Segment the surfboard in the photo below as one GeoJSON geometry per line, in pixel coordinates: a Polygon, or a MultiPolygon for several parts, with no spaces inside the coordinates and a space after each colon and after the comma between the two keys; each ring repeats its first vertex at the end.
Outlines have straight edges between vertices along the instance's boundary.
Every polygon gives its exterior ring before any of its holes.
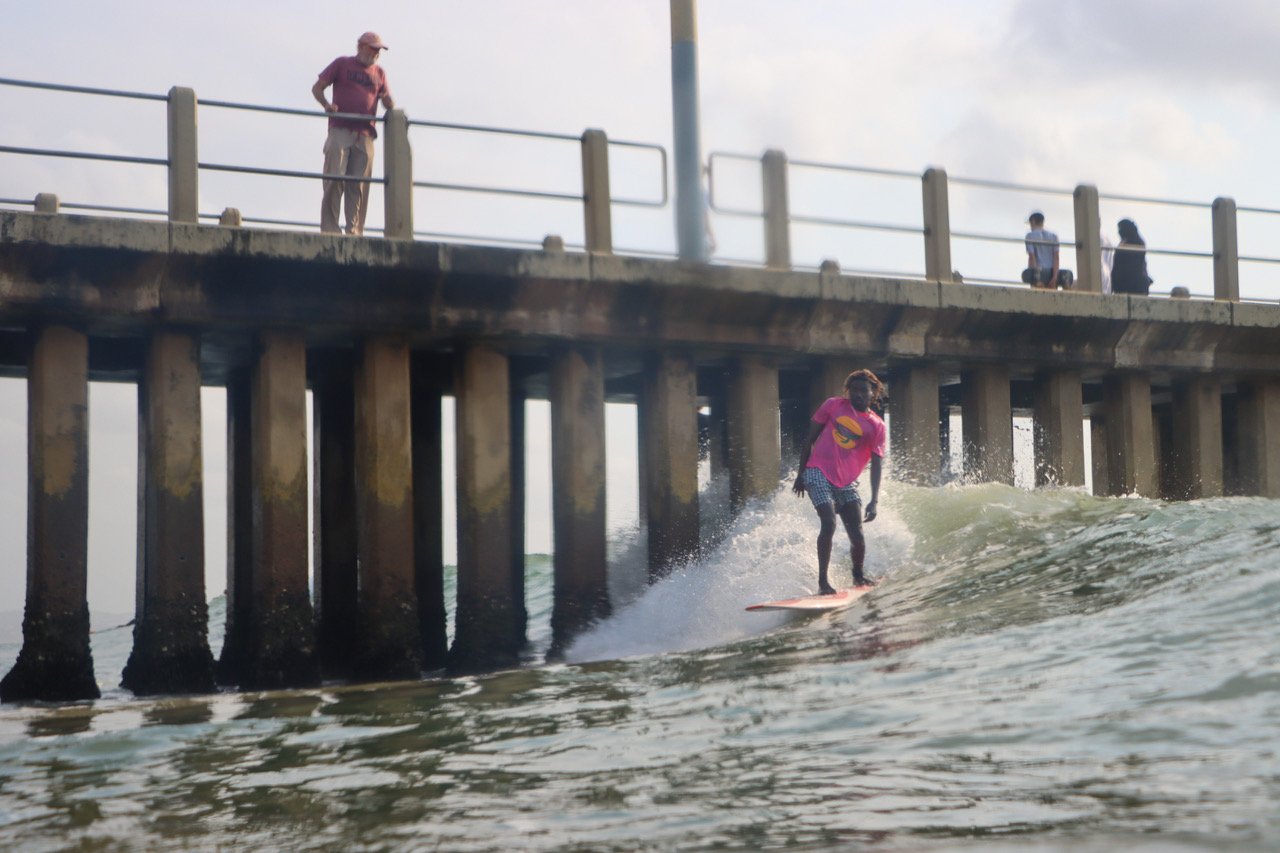
{"type": "Polygon", "coordinates": [[[842,589],[833,594],[807,596],[753,604],[746,607],[746,611],[775,611],[779,610],[816,612],[836,610],[849,606],[875,587],[871,585],[842,589]]]}

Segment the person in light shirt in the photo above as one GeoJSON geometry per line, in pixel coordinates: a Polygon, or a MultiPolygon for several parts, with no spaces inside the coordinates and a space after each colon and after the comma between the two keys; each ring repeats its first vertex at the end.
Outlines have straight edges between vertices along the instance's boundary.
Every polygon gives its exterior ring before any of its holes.
{"type": "Polygon", "coordinates": [[[837,515],[841,520],[850,541],[852,565],[852,579],[855,586],[870,585],[863,572],[866,548],[861,524],[876,519],[886,432],[885,424],[872,409],[884,396],[884,386],[873,372],[863,369],[849,374],[844,383],[844,396],[828,398],[812,416],[808,438],[802,448],[793,490],[797,496],[808,494],[820,519],[820,529],[817,545],[819,569],[819,594],[833,594],[837,591],[828,578],[837,515]],[[870,496],[864,514],[856,480],[870,463],[870,496]]]}
{"type": "MultiPolygon", "coordinates": [[[[367,179],[371,176],[377,132],[373,119],[379,102],[388,110],[395,108],[385,72],[378,64],[381,52],[387,48],[376,32],[366,32],[358,38],[356,55],[335,58],[320,74],[312,89],[313,96],[328,113],[367,115],[369,120],[331,116],[324,151],[324,174],[367,179]],[[325,93],[332,86],[332,100],[326,98],[325,93]]],[[[326,178],[323,182],[321,230],[326,233],[339,233],[340,206],[345,211],[346,234],[362,235],[367,212],[370,183],[366,180],[350,181],[326,178]]]]}

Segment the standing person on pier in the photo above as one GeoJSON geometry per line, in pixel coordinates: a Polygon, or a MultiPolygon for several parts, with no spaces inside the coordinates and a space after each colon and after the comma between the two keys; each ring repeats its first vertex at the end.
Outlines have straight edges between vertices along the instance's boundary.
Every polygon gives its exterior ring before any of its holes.
{"type": "Polygon", "coordinates": [[[886,433],[884,422],[872,409],[884,396],[884,386],[872,371],[863,369],[851,373],[844,382],[844,396],[828,398],[812,416],[808,438],[802,448],[793,491],[799,496],[807,492],[819,517],[821,526],[817,544],[819,568],[819,593],[825,595],[837,592],[828,579],[828,574],[837,514],[843,523],[851,545],[853,581],[856,587],[870,585],[863,572],[866,546],[861,523],[873,521],[876,517],[886,433]],[[871,468],[870,483],[871,493],[864,515],[856,481],[869,462],[871,468]]]}
{"type": "MultiPolygon", "coordinates": [[[[379,100],[388,111],[394,107],[385,72],[377,65],[381,51],[387,48],[377,33],[367,32],[358,38],[356,55],[335,58],[320,74],[312,89],[313,96],[326,112],[335,113],[369,115],[370,121],[330,116],[328,134],[324,147],[324,174],[364,178],[371,177],[377,133],[373,120],[379,100]],[[332,101],[325,98],[325,89],[333,86],[332,101]]],[[[339,206],[345,200],[346,234],[362,235],[367,211],[370,184],[367,180],[351,181],[324,179],[320,229],[326,233],[339,233],[339,206]]]]}

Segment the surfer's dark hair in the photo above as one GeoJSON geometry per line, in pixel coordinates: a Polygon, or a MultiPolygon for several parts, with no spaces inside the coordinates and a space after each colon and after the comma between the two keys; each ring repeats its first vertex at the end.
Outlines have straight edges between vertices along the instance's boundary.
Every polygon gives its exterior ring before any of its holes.
{"type": "Polygon", "coordinates": [[[867,369],[860,369],[849,374],[844,381],[844,388],[846,395],[854,381],[866,381],[870,387],[871,391],[870,405],[874,407],[887,400],[887,392],[884,384],[873,372],[867,369]]]}

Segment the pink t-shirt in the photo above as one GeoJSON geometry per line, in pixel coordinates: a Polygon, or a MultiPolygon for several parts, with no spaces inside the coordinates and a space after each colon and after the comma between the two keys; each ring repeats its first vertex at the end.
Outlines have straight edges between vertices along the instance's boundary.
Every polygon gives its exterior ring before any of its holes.
{"type": "Polygon", "coordinates": [[[833,397],[826,400],[813,415],[812,420],[825,426],[813,445],[806,467],[817,467],[835,487],[842,488],[854,482],[865,468],[872,454],[884,457],[886,429],[882,419],[873,412],[858,412],[845,397],[833,397]]]}
{"type": "MultiPolygon", "coordinates": [[[[319,74],[319,80],[333,87],[332,101],[342,113],[375,115],[378,102],[385,95],[389,94],[385,72],[379,65],[365,66],[355,55],[336,58],[319,74]]],[[[377,138],[375,123],[330,117],[328,127],[354,130],[377,138]]]]}

